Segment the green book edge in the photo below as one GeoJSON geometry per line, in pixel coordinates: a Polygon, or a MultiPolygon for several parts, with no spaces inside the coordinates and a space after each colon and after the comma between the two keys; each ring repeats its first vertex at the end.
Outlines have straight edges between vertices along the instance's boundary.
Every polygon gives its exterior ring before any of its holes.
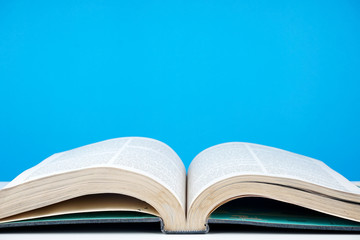
{"type": "Polygon", "coordinates": [[[270,199],[253,197],[251,198],[242,198],[234,200],[221,206],[209,216],[209,223],[238,223],[267,226],[284,227],[291,227],[309,229],[321,229],[348,230],[360,230],[360,223],[353,221],[344,219],[290,204],[270,199]]]}
{"type": "Polygon", "coordinates": [[[17,221],[10,222],[6,223],[1,223],[0,228],[20,227],[25,226],[53,225],[64,224],[78,224],[101,223],[123,223],[146,222],[160,222],[162,221],[159,217],[148,214],[138,212],[124,211],[107,211],[105,212],[93,212],[79,213],[67,214],[45,217],[40,218],[17,221]]]}

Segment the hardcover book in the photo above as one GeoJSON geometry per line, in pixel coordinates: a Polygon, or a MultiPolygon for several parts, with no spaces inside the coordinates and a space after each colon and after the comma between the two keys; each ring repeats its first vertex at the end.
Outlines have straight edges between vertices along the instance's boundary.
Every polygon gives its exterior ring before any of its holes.
{"type": "Polygon", "coordinates": [[[251,143],[233,142],[216,145],[201,152],[192,161],[187,173],[184,164],[176,153],[167,145],[154,139],[139,137],[125,137],[103,141],[52,155],[35,166],[25,171],[0,190],[0,228],[41,225],[60,224],[143,222],[160,222],[161,230],[166,233],[204,233],[209,231],[209,224],[217,223],[242,224],[286,228],[360,231],[360,188],[318,160],[276,148],[251,143]]]}

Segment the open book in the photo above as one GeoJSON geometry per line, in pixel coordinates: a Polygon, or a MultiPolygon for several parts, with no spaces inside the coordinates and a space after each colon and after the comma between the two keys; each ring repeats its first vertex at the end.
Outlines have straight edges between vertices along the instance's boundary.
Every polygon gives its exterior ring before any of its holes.
{"type": "Polygon", "coordinates": [[[340,230],[353,230],[360,231],[360,189],[352,183],[320,161],[283,150],[251,143],[231,142],[213,146],[203,151],[194,158],[186,175],[186,169],[177,154],[167,145],[157,140],[139,137],[125,137],[103,141],[52,155],[35,166],[25,171],[0,190],[0,228],[50,224],[120,222],[161,222],[161,227],[164,232],[208,232],[208,223],[232,223],[292,228],[340,230]]]}

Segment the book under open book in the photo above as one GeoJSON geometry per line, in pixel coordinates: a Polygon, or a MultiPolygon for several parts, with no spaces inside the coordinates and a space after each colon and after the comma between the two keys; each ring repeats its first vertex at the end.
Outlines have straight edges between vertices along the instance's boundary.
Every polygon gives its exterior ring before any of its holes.
{"type": "Polygon", "coordinates": [[[154,139],[139,137],[125,137],[103,141],[52,155],[35,166],[25,171],[0,190],[0,228],[56,224],[123,222],[160,222],[162,230],[167,233],[208,232],[208,223],[222,223],[245,224],[273,227],[336,230],[351,230],[360,231],[360,188],[318,160],[275,148],[251,143],[232,142],[221,144],[208,148],[197,155],[190,165],[188,173],[178,155],[167,145],[154,139]]]}

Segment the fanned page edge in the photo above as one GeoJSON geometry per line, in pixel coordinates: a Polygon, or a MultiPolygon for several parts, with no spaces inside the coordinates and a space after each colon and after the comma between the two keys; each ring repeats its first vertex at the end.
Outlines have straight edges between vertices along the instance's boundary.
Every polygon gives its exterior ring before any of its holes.
{"type": "Polygon", "coordinates": [[[37,209],[81,196],[106,193],[120,194],[136,198],[147,203],[155,209],[164,220],[166,230],[173,231],[178,229],[185,229],[185,213],[180,204],[172,193],[162,185],[154,180],[143,175],[128,171],[112,168],[100,168],[98,169],[83,169],[76,172],[70,172],[49,177],[46,180],[47,184],[43,184],[45,179],[35,180],[11,188],[0,190],[0,199],[2,199],[0,212],[3,219],[21,213],[37,209]],[[37,192],[43,192],[47,198],[43,198],[39,195],[33,194],[37,192]],[[78,191],[79,189],[83,189],[84,184],[87,186],[86,190],[78,191]],[[29,198],[24,198],[24,196],[34,196],[29,198]],[[133,179],[130,183],[127,179],[133,179]]]}
{"type": "MultiPolygon", "coordinates": [[[[184,209],[186,208],[186,170],[184,164],[174,150],[166,144],[158,140],[144,137],[122,137],[102,141],[86,145],[66,151],[54,154],[40,162],[40,163],[26,170],[19,175],[5,186],[4,188],[9,188],[34,180],[61,173],[83,169],[102,167],[112,167],[135,172],[151,178],[155,180],[170,190],[178,200],[184,209]],[[74,153],[79,152],[86,155],[92,148],[95,149],[102,149],[90,154],[99,155],[103,153],[109,155],[109,158],[105,158],[104,163],[94,163],[75,169],[65,169],[57,170],[57,172],[50,172],[37,176],[33,177],[34,173],[38,172],[52,164],[55,166],[57,161],[67,158],[67,155],[74,155],[74,153]],[[133,150],[133,155],[135,156],[138,149],[142,151],[150,151],[153,153],[158,153],[162,157],[150,159],[152,162],[148,165],[149,159],[141,159],[140,157],[136,158],[136,161],[132,161],[123,159],[116,162],[117,158],[121,158],[125,150],[130,158],[133,150]],[[106,144],[114,145],[121,141],[125,143],[118,144],[121,148],[116,148],[109,152],[106,148],[106,144]],[[146,170],[142,169],[142,166],[135,167],[131,164],[137,163],[144,162],[143,166],[148,166],[146,170]],[[152,173],[150,165],[156,165],[158,169],[152,168],[159,172],[152,173]],[[163,180],[163,175],[171,169],[172,175],[168,174],[167,178],[163,180]],[[155,164],[154,161],[156,159],[163,162],[155,164]],[[144,143],[146,147],[140,145],[144,143]],[[121,161],[125,161],[124,165],[121,161]],[[100,145],[105,145],[104,147],[100,145]],[[112,155],[108,153],[113,153],[112,155]]],[[[81,162],[81,157],[71,156],[74,162],[79,161],[81,162]]]]}
{"type": "MultiPolygon", "coordinates": [[[[259,147],[283,154],[296,157],[300,159],[305,159],[310,161],[320,169],[321,168],[325,171],[342,186],[345,187],[341,190],[324,185],[320,185],[319,186],[328,188],[347,193],[360,194],[360,189],[353,184],[339,173],[333,170],[322,161],[288,151],[281,149],[258,144],[243,142],[228,142],[212,146],[204,150],[197,155],[191,163],[188,170],[187,183],[187,212],[196,198],[196,197],[209,187],[218,182],[235,176],[244,175],[251,175],[266,176],[286,178],[303,181],[312,184],[318,185],[315,183],[302,178],[285,175],[280,175],[250,171],[248,172],[234,171],[236,164],[230,163],[228,167],[232,172],[218,177],[214,177],[215,174],[207,172],[205,168],[209,168],[207,170],[213,170],[220,172],[224,165],[224,159],[219,158],[213,159],[206,155],[213,154],[212,152],[217,149],[221,149],[222,147],[226,147],[230,145],[243,145],[244,150],[248,152],[250,157],[254,159],[252,165],[260,164],[260,168],[264,169],[264,167],[251,149],[251,146],[259,147]],[[201,175],[205,176],[210,179],[202,182],[201,181],[201,175]],[[211,160],[220,162],[220,164],[212,163],[211,160]]],[[[249,162],[249,159],[245,160],[249,162]]]]}
{"type": "MultiPolygon", "coordinates": [[[[186,200],[185,196],[186,190],[186,170],[183,163],[173,149],[164,143],[154,139],[141,137],[125,137],[123,138],[118,138],[87,145],[61,153],[54,154],[34,167],[25,171],[11,182],[5,186],[4,190],[10,190],[19,186],[25,185],[32,182],[41,181],[51,176],[55,176],[67,173],[75,173],[76,171],[103,168],[105,165],[99,164],[93,164],[90,166],[70,170],[50,172],[42,176],[28,179],[34,172],[46,166],[53,161],[70,154],[70,155],[79,152],[86,155],[88,151],[97,150],[96,148],[102,144],[117,141],[125,141],[126,147],[121,147],[120,151],[124,149],[128,151],[127,147],[132,150],[127,152],[126,159],[121,152],[120,155],[118,146],[115,143],[116,150],[112,153],[111,158],[104,159],[111,162],[111,166],[106,166],[112,168],[112,167],[145,176],[155,181],[164,187],[175,197],[182,208],[182,211],[176,219],[180,219],[185,214],[186,200]],[[150,173],[140,168],[136,168],[132,167],[132,164],[138,164],[141,162],[147,162],[146,165],[151,168],[156,168],[157,173],[150,173]],[[119,162],[118,157],[123,157],[121,161],[126,160],[129,166],[124,165],[122,161],[120,166],[114,166],[114,163],[119,162]],[[137,148],[144,150],[150,150],[153,152],[146,152],[146,154],[137,154],[137,148]],[[160,155],[163,156],[163,164],[154,164],[154,160],[160,161],[160,155]],[[161,153],[156,158],[148,159],[147,158],[157,152],[161,153]],[[175,183],[178,187],[174,190],[174,188],[169,186],[171,181],[175,183]],[[165,175],[166,172],[171,172],[171,174],[165,175]],[[164,176],[168,176],[168,178],[164,180],[164,176]],[[135,155],[131,152],[131,151],[135,151],[135,155]],[[131,159],[134,155],[136,159],[131,159]],[[140,157],[144,157],[144,159],[139,159],[140,157]],[[156,147],[152,147],[155,143],[156,147]],[[176,170],[171,169],[176,168],[176,170]]],[[[174,230],[173,224],[168,223],[167,227],[172,226],[171,229],[164,228],[170,231],[174,230]]],[[[109,149],[105,149],[105,154],[109,153],[109,149]]],[[[178,226],[185,225],[185,219],[184,221],[178,226]]],[[[177,208],[173,210],[179,212],[177,208]]]]}
{"type": "MultiPolygon", "coordinates": [[[[160,221],[160,225],[162,233],[173,234],[184,233],[184,234],[188,233],[189,234],[205,233],[209,232],[210,228],[209,227],[209,223],[219,223],[219,222],[208,219],[207,223],[206,224],[206,229],[203,231],[167,231],[164,229],[164,225],[163,221],[159,216],[158,220],[150,220],[150,223],[151,222],[155,222],[160,221]]],[[[3,225],[5,224],[0,224],[0,228],[19,227],[28,227],[41,225],[60,224],[72,224],[71,222],[67,221],[57,221],[59,222],[55,222],[47,224],[37,224],[21,223],[9,224],[3,225]]],[[[128,222],[130,221],[124,220],[116,220],[114,221],[110,220],[108,221],[95,221],[97,223],[112,223],[110,222],[117,223],[128,222]]],[[[9,183],[10,182],[0,182],[0,190],[9,183]]],[[[78,222],[73,222],[74,224],[79,223],[94,223],[94,221],[77,221],[78,222]]],[[[224,221],[221,223],[241,224],[245,224],[243,223],[239,223],[238,221],[234,222],[228,221],[224,221]]],[[[144,223],[149,222],[149,220],[135,220],[137,221],[132,221],[130,222],[135,222],[144,223]]],[[[310,229],[327,230],[323,228],[307,228],[297,227],[300,229],[310,229]]],[[[360,187],[360,181],[355,181],[357,182],[351,182],[356,186],[360,187]]],[[[266,224],[263,226],[274,227],[278,227],[272,224],[266,224]]],[[[340,229],[328,229],[328,230],[350,230],[347,228],[348,229],[342,229],[338,228],[340,229]]],[[[354,231],[359,231],[359,229],[355,228],[354,229],[349,229],[354,231]]],[[[255,225],[257,224],[253,224],[251,225],[255,225]]],[[[248,223],[244,223],[247,224],[248,226],[248,223]]]]}

